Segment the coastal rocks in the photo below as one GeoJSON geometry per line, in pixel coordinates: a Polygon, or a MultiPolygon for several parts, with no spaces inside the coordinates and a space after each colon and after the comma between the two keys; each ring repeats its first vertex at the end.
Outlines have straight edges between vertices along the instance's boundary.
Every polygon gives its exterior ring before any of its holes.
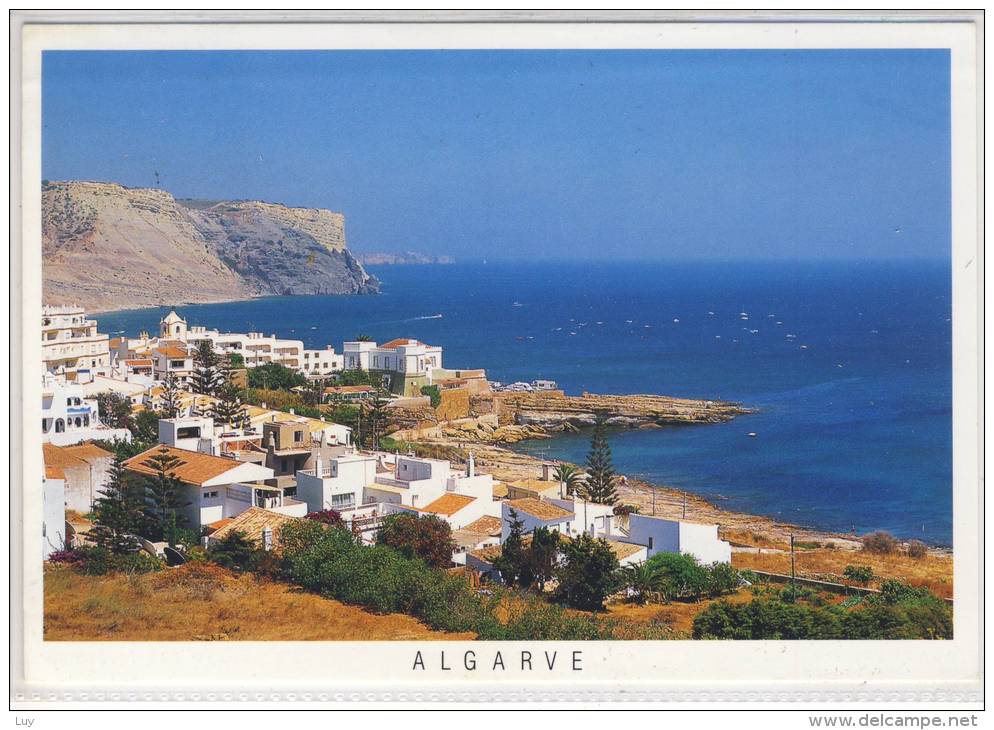
{"type": "Polygon", "coordinates": [[[504,419],[513,414],[510,420],[520,425],[538,427],[547,431],[573,430],[592,426],[600,416],[611,426],[627,428],[656,427],[678,424],[720,423],[750,412],[739,404],[720,401],[685,399],[651,395],[597,395],[586,393],[580,396],[566,396],[561,390],[529,393],[505,392],[494,395],[504,419]]]}

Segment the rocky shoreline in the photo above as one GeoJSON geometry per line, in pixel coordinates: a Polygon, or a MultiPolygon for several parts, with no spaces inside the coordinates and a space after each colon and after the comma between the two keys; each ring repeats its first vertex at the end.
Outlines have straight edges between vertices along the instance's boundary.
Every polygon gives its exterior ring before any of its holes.
{"type": "MultiPolygon", "coordinates": [[[[467,417],[444,421],[431,421],[427,410],[408,418],[403,429],[393,433],[395,438],[434,446],[465,458],[471,450],[477,465],[504,482],[540,479],[542,472],[543,459],[508,448],[513,444],[532,439],[549,439],[566,432],[577,432],[590,426],[601,416],[615,428],[659,428],[667,426],[722,423],[755,411],[737,403],[643,395],[627,396],[585,394],[567,397],[561,390],[534,393],[500,393],[492,395],[492,405],[478,409],[467,417]]],[[[723,538],[742,549],[781,548],[789,544],[791,534],[798,543],[816,544],[837,549],[859,550],[863,544],[855,536],[800,526],[762,516],[726,510],[697,495],[664,485],[621,477],[617,488],[619,503],[637,506],[642,514],[718,524],[723,538]]],[[[933,549],[937,553],[949,553],[943,549],[933,549]]]]}

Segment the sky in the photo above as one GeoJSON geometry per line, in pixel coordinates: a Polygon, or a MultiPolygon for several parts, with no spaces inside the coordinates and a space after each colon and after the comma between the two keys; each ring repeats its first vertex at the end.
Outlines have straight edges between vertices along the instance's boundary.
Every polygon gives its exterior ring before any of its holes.
{"type": "Polygon", "coordinates": [[[111,181],[134,187],[160,186],[178,197],[261,200],[344,212],[348,245],[356,251],[418,251],[467,259],[875,259],[948,257],[950,249],[949,53],[941,50],[823,51],[584,51],[52,52],[43,55],[43,178],[111,181]]]}

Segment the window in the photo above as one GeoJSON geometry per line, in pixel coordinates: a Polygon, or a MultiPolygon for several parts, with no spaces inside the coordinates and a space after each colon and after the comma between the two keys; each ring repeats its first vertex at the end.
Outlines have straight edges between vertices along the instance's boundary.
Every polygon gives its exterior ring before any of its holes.
{"type": "Polygon", "coordinates": [[[177,439],[181,439],[200,438],[201,434],[201,428],[197,426],[178,427],[176,434],[177,439]]]}
{"type": "Polygon", "coordinates": [[[298,430],[294,432],[294,439],[299,442],[304,440],[304,434],[303,430],[298,430]]]}
{"type": "Polygon", "coordinates": [[[65,424],[62,418],[56,419],[55,424],[55,430],[58,434],[65,431],[65,424]]]}
{"type": "Polygon", "coordinates": [[[281,461],[281,470],[282,472],[286,472],[288,468],[288,461],[286,458],[282,458],[281,461]]]}
{"type": "Polygon", "coordinates": [[[654,540],[652,536],[649,536],[648,541],[648,547],[650,550],[653,549],[654,545],[654,540]]]}
{"type": "Polygon", "coordinates": [[[202,494],[205,499],[213,499],[218,498],[220,492],[216,491],[207,491],[202,494]]]}

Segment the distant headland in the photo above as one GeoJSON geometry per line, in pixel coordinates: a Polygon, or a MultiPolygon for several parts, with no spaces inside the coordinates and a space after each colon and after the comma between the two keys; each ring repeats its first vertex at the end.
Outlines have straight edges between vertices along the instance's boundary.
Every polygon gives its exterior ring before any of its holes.
{"type": "Polygon", "coordinates": [[[380,285],[346,246],[343,214],[322,209],[293,207],[259,201],[200,201],[177,199],[159,188],[129,188],[115,183],[80,181],[42,182],[42,216],[44,304],[71,301],[95,312],[183,303],[206,303],[275,295],[377,294],[380,285]]]}
{"type": "Polygon", "coordinates": [[[442,264],[455,264],[454,257],[446,255],[429,255],[417,252],[408,251],[401,253],[386,253],[382,252],[370,253],[355,253],[362,265],[419,265],[442,264]]]}

